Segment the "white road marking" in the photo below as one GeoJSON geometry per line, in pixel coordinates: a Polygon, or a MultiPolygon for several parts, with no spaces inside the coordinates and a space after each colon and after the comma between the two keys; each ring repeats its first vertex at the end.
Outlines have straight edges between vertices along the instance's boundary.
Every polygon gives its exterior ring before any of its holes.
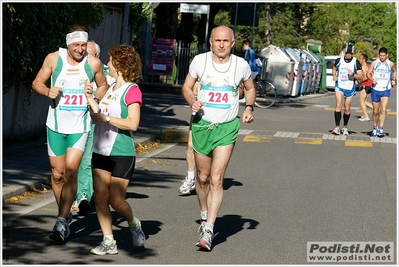
{"type": "MultiPolygon", "coordinates": [[[[15,213],[9,214],[7,215],[3,213],[3,226],[6,227],[8,226],[14,221],[20,217],[49,204],[55,201],[53,194],[47,196],[49,197],[46,197],[42,200],[35,204],[31,206],[23,208],[15,213]]],[[[178,144],[179,143],[173,143],[165,145],[162,149],[160,149],[156,150],[150,153],[142,153],[144,154],[138,156],[136,160],[136,163],[140,162],[148,158],[150,158],[178,144]]]]}

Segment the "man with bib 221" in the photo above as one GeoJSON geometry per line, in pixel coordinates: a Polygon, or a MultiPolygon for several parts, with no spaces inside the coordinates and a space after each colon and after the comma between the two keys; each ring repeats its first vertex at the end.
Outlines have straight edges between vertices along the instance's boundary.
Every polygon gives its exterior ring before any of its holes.
{"type": "Polygon", "coordinates": [[[372,82],[371,98],[373,106],[373,129],[371,133],[371,137],[384,137],[385,135],[383,128],[386,117],[387,112],[387,108],[390,95],[390,91],[392,86],[396,86],[396,81],[397,73],[396,68],[393,62],[388,59],[388,51],[385,47],[379,48],[379,58],[373,61],[368,69],[367,76],[372,82]]]}
{"type": "Polygon", "coordinates": [[[88,37],[85,27],[78,25],[73,25],[66,37],[67,49],[62,48],[47,55],[40,70],[32,84],[32,88],[38,95],[43,95],[51,99],[46,122],[48,154],[52,171],[51,181],[53,191],[58,207],[58,216],[50,238],[56,241],[63,241],[70,235],[69,223],[72,218],[71,207],[77,193],[77,176],[78,168],[84,152],[89,132],[91,128],[91,122],[84,93],[84,85],[87,80],[90,82],[95,81],[98,87],[97,92],[97,97],[102,98],[108,88],[106,78],[103,72],[101,60],[86,53],[88,37]],[[51,77],[51,88],[46,87],[46,83],[51,77]]]}
{"type": "Polygon", "coordinates": [[[245,86],[246,104],[241,121],[249,123],[253,121],[253,105],[255,100],[256,92],[248,63],[242,58],[230,54],[235,43],[234,32],[230,27],[220,26],[212,29],[210,40],[211,51],[197,55],[190,64],[189,71],[182,88],[184,98],[190,106],[192,111],[197,113],[192,122],[192,138],[197,170],[197,177],[195,186],[200,208],[200,238],[195,245],[210,252],[214,235],[214,224],[223,199],[223,180],[238,134],[240,123],[237,117],[239,106],[239,85],[242,80],[245,86]],[[194,94],[193,87],[198,80],[199,85],[197,99],[194,94]]]}
{"type": "Polygon", "coordinates": [[[361,63],[353,56],[354,52],[354,46],[351,44],[347,44],[345,50],[345,56],[337,58],[333,67],[332,72],[333,79],[336,83],[335,84],[335,94],[336,104],[335,108],[334,115],[336,126],[332,131],[332,134],[339,135],[341,134],[340,124],[341,118],[341,114],[342,104],[344,101],[344,106],[343,123],[342,134],[347,137],[349,134],[347,126],[350,116],[350,111],[351,105],[353,98],[356,94],[356,85],[355,81],[363,78],[363,73],[361,63]]]}

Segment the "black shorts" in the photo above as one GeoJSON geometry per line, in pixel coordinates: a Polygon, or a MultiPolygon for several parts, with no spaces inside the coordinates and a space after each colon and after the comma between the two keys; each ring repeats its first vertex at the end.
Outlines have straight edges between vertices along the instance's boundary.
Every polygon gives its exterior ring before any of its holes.
{"type": "Polygon", "coordinates": [[[93,152],[91,161],[92,165],[92,169],[96,168],[110,172],[113,177],[116,177],[130,180],[133,174],[135,165],[136,157],[134,156],[104,156],[93,152]]]}
{"type": "Polygon", "coordinates": [[[370,86],[361,86],[360,90],[363,90],[364,89],[366,93],[366,94],[370,94],[372,89],[372,87],[370,86]]]}

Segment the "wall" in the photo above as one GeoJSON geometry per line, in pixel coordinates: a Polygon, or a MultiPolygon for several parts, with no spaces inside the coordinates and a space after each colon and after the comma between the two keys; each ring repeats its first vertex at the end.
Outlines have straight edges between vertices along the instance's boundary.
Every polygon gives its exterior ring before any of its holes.
{"type": "Polygon", "coordinates": [[[45,124],[50,98],[39,96],[34,92],[29,93],[26,88],[20,88],[18,89],[12,89],[7,93],[3,95],[3,142],[22,141],[34,138],[41,134],[45,134],[45,124]]]}
{"type": "Polygon", "coordinates": [[[113,8],[106,5],[104,8],[107,15],[104,21],[104,25],[100,26],[95,29],[89,29],[89,40],[94,40],[100,47],[101,51],[100,58],[103,63],[106,65],[109,59],[108,55],[108,51],[112,48],[120,44],[121,37],[122,33],[122,9],[113,8]]]}
{"type": "MultiPolygon", "coordinates": [[[[45,129],[45,125],[50,99],[36,94],[36,93],[25,88],[13,89],[2,95],[3,105],[3,143],[22,141],[35,138],[42,134],[46,134],[45,129]]],[[[100,45],[101,51],[101,60],[105,65],[108,61],[108,55],[107,53],[110,48],[114,47],[120,43],[122,27],[122,10],[106,7],[105,10],[107,15],[104,21],[104,25],[97,28],[89,30],[89,39],[94,40],[100,45]]]]}

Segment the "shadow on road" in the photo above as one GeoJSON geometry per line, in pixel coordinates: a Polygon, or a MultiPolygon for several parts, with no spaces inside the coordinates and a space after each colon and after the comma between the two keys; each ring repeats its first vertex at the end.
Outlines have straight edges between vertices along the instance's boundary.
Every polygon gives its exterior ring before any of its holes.
{"type": "MultiPolygon", "coordinates": [[[[252,230],[256,228],[259,222],[252,219],[247,218],[243,218],[239,215],[233,214],[231,215],[226,215],[217,218],[215,223],[214,236],[215,234],[212,244],[213,248],[214,247],[222,243],[226,242],[228,237],[232,236],[245,229],[252,230]]],[[[197,223],[200,224],[200,220],[197,220],[197,223]]]]}

